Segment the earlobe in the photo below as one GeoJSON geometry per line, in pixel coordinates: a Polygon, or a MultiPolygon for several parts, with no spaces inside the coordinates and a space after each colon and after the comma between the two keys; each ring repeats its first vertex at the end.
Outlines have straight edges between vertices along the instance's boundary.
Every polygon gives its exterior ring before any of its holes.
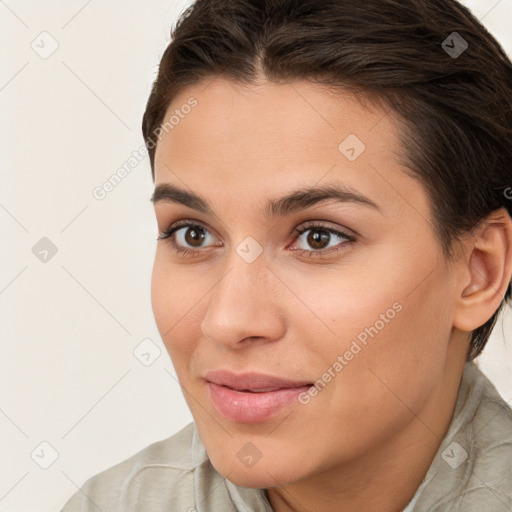
{"type": "Polygon", "coordinates": [[[492,213],[475,229],[469,245],[470,256],[465,258],[465,277],[469,271],[470,278],[469,282],[465,282],[455,309],[454,318],[454,326],[465,331],[472,331],[484,324],[495,313],[504,297],[510,282],[512,271],[512,219],[506,210],[503,208],[492,213]]]}

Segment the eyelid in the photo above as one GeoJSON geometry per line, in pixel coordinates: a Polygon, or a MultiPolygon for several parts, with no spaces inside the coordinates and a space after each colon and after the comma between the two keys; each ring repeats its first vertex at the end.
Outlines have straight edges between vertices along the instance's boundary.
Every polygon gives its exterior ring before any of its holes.
{"type": "Polygon", "coordinates": [[[211,228],[201,221],[189,219],[183,219],[170,224],[161,234],[157,239],[165,239],[170,238],[171,235],[181,228],[186,227],[200,227],[209,233],[213,235],[213,231],[211,228]]]}
{"type": "Polygon", "coordinates": [[[320,229],[324,229],[328,231],[334,231],[339,233],[348,238],[352,238],[356,239],[360,236],[359,233],[354,230],[340,225],[327,220],[319,219],[315,219],[302,222],[294,230],[295,233],[298,229],[302,230],[314,228],[320,229]]]}
{"type": "MultiPolygon", "coordinates": [[[[306,254],[310,257],[322,258],[320,257],[339,251],[340,249],[357,241],[359,235],[353,235],[354,231],[344,228],[336,228],[323,224],[331,221],[315,220],[310,220],[300,223],[292,232],[297,234],[291,245],[296,243],[299,237],[309,230],[313,229],[326,231],[345,240],[328,249],[311,250],[303,249],[292,249],[292,251],[302,254],[306,254]]],[[[200,227],[208,233],[215,236],[210,228],[200,221],[188,219],[182,219],[172,224],[162,233],[158,236],[157,240],[168,241],[176,253],[187,254],[194,254],[198,255],[205,252],[212,245],[201,248],[192,248],[184,247],[176,243],[173,239],[174,233],[183,228],[200,227]]],[[[220,242],[213,244],[213,247],[223,244],[220,242]]]]}
{"type": "Polygon", "coordinates": [[[301,225],[294,230],[297,235],[296,239],[293,241],[292,246],[296,244],[302,235],[310,230],[323,231],[327,232],[341,240],[332,247],[325,248],[317,250],[296,248],[290,250],[306,256],[309,258],[315,258],[319,259],[324,258],[329,258],[332,254],[340,251],[351,245],[357,241],[358,237],[352,235],[347,232],[348,230],[330,227],[321,223],[322,221],[311,221],[302,225],[301,225]]]}

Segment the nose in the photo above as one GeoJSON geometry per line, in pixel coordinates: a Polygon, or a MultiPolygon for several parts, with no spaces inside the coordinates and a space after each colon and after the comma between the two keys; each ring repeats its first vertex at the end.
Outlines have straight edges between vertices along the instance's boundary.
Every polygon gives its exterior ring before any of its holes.
{"type": "Polygon", "coordinates": [[[226,266],[226,271],[222,273],[223,276],[208,295],[209,299],[206,313],[201,323],[201,330],[204,335],[217,344],[226,348],[235,349],[246,347],[249,342],[252,346],[256,341],[263,343],[276,340],[281,338],[286,329],[286,316],[283,311],[284,304],[280,299],[282,292],[279,288],[280,282],[268,267],[263,254],[255,261],[248,263],[235,253],[226,266]]]}

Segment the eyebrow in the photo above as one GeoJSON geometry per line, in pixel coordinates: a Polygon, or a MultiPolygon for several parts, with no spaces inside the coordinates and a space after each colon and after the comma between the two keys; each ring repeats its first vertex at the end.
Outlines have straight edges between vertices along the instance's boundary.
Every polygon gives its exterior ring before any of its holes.
{"type": "MultiPolygon", "coordinates": [[[[264,216],[269,218],[278,217],[283,217],[289,214],[329,200],[334,200],[344,203],[354,203],[368,206],[380,210],[379,206],[375,202],[351,188],[339,185],[326,185],[318,187],[299,189],[283,197],[269,200],[263,212],[264,216]]],[[[173,185],[164,183],[156,186],[151,199],[152,203],[167,202],[181,204],[203,213],[213,215],[213,211],[207,202],[194,192],[181,189],[173,185]]]]}

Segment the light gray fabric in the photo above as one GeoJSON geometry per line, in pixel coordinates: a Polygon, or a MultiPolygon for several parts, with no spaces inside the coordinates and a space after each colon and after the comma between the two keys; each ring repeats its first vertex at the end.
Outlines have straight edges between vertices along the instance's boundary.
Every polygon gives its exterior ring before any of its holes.
{"type": "MultiPolygon", "coordinates": [[[[168,438],[152,444],[124,461],[90,478],[67,502],[60,512],[136,512],[273,512],[264,490],[239,487],[222,477],[211,464],[194,423],[190,423],[179,432],[168,438]]],[[[490,382],[474,363],[468,362],[465,366],[453,418],[448,431],[423,481],[412,500],[403,512],[512,512],[512,411],[490,382]]]]}

